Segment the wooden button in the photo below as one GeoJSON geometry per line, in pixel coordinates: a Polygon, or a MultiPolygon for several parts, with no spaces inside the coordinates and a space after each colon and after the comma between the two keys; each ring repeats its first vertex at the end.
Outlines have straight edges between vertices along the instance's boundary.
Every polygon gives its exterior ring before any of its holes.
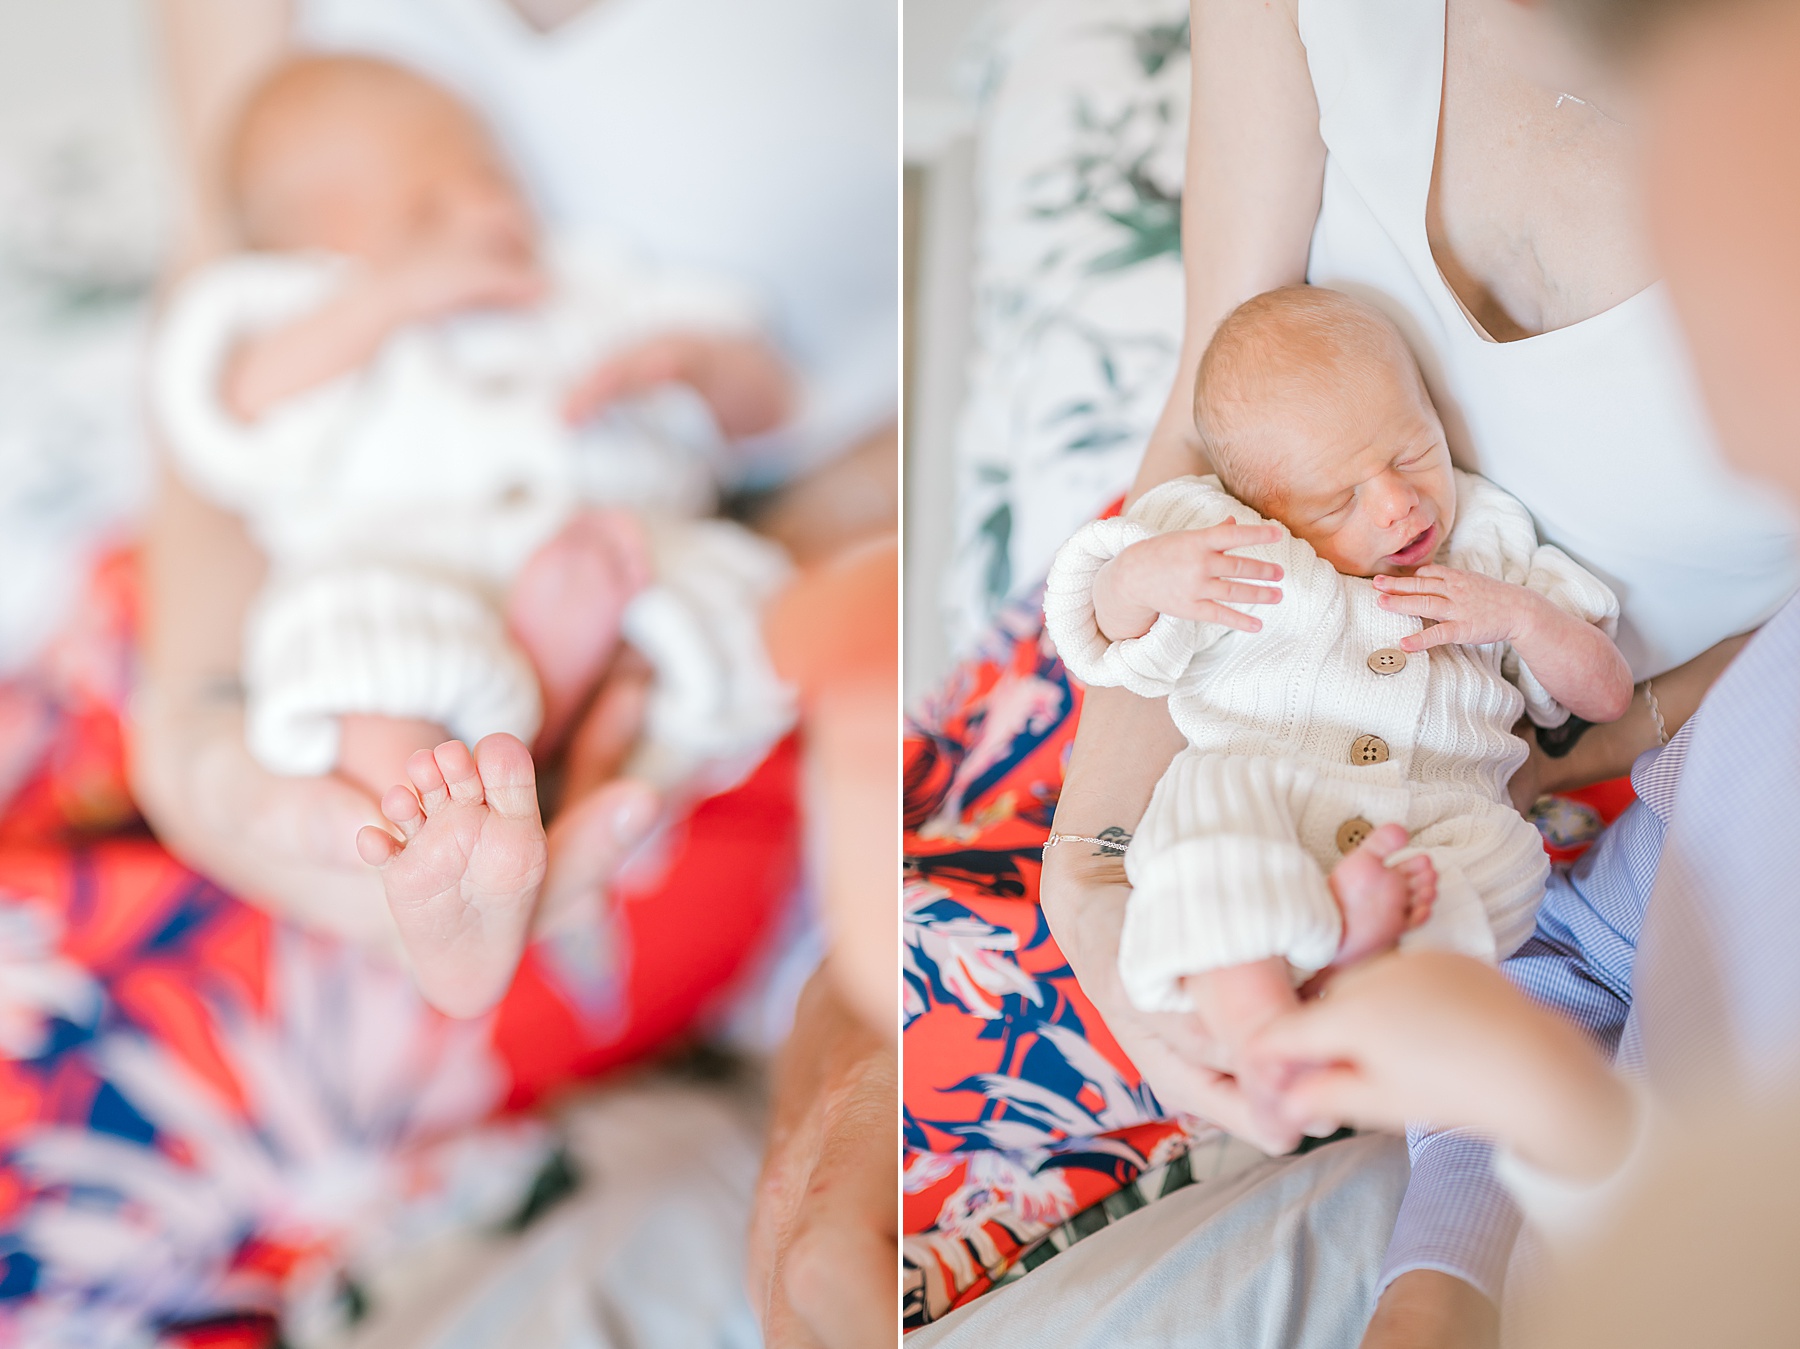
{"type": "Polygon", "coordinates": [[[1407,654],[1396,648],[1385,648],[1373,652],[1367,659],[1368,668],[1379,675],[1393,675],[1404,669],[1407,663],[1407,654]]]}
{"type": "Polygon", "coordinates": [[[1374,830],[1372,823],[1360,817],[1356,817],[1344,822],[1337,831],[1336,844],[1341,854],[1348,854],[1360,845],[1374,830]]]}
{"type": "Polygon", "coordinates": [[[1372,735],[1364,735],[1355,740],[1352,747],[1351,762],[1358,764],[1370,765],[1384,763],[1390,758],[1390,752],[1387,743],[1379,737],[1372,735]]]}

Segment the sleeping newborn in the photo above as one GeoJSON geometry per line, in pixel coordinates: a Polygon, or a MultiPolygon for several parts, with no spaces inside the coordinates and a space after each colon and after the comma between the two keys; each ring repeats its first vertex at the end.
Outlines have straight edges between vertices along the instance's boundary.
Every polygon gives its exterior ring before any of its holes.
{"type": "Polygon", "coordinates": [[[1090,523],[1059,551],[1044,600],[1049,631],[1068,669],[1082,680],[1164,698],[1189,744],[1164,774],[1124,858],[1132,888],[1118,958],[1127,993],[1144,1010],[1186,1010],[1185,977],[1273,957],[1285,959],[1296,982],[1395,945],[1439,947],[1493,960],[1514,950],[1530,931],[1549,866],[1537,831],[1512,808],[1506,786],[1528,751],[1513,729],[1523,712],[1539,726],[1617,719],[1633,695],[1629,668],[1611,640],[1619,607],[1608,588],[1555,547],[1540,544],[1526,509],[1490,482],[1452,467],[1443,430],[1403,337],[1375,310],[1329,290],[1294,286],[1251,299],[1222,323],[1200,366],[1195,395],[1197,429],[1218,476],[1174,480],[1145,495],[1123,517],[1090,523]]]}
{"type": "Polygon", "coordinates": [[[753,765],[792,722],[792,701],[761,649],[759,611],[790,573],[782,552],[736,525],[714,518],[721,434],[752,435],[782,420],[791,396],[781,362],[756,338],[753,308],[728,286],[651,267],[596,239],[555,239],[542,247],[528,207],[481,125],[447,92],[402,69],[369,59],[318,56],[287,64],[253,93],[239,120],[228,163],[232,208],[252,249],[200,271],[175,294],[154,355],[153,395],[178,471],[200,492],[243,516],[272,565],[247,624],[243,665],[250,750],[278,774],[344,773],[380,793],[420,749],[505,731],[544,749],[564,735],[612,659],[621,633],[654,669],[644,729],[630,772],[665,787],[710,772],[716,786],[753,765]],[[571,391],[611,353],[672,331],[709,333],[734,402],[725,416],[674,386],[617,403],[605,416],[576,427],[565,414],[571,391]]]}

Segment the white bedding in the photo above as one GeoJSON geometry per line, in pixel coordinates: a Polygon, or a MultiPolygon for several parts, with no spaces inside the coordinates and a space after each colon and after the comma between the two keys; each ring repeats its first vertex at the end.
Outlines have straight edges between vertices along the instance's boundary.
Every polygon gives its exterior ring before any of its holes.
{"type": "Polygon", "coordinates": [[[148,497],[152,469],[137,407],[138,362],[152,287],[170,236],[171,201],[168,145],[153,73],[147,6],[130,0],[5,0],[0,5],[0,678],[27,664],[65,618],[94,551],[129,532],[148,497]]]}

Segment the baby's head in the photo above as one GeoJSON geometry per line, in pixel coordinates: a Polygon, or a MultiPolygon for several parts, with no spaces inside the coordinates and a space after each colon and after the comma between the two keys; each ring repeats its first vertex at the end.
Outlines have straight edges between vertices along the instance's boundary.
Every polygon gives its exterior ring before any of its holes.
{"type": "Polygon", "coordinates": [[[1411,352],[1398,331],[1375,309],[1329,289],[1297,285],[1267,292],[1241,305],[1221,323],[1201,362],[1195,389],[1195,420],[1203,446],[1227,491],[1312,545],[1318,555],[1346,575],[1405,574],[1430,561],[1455,524],[1455,487],[1445,435],[1411,352]]]}
{"type": "Polygon", "coordinates": [[[454,96],[432,82],[390,63],[362,57],[308,56],[285,63],[252,92],[238,119],[226,161],[227,186],[242,234],[251,246],[278,250],[323,249],[372,260],[392,257],[427,237],[467,243],[473,251],[530,259],[534,249],[534,219],[484,126],[454,96]]]}

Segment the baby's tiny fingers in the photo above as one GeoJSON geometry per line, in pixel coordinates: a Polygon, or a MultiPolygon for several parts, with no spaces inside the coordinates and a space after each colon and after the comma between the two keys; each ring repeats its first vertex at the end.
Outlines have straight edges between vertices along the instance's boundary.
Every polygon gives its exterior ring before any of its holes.
{"type": "Polygon", "coordinates": [[[1255,633],[1261,630],[1262,622],[1258,619],[1213,601],[1200,601],[1192,617],[1199,621],[1215,623],[1249,633],[1255,633]]]}
{"type": "Polygon", "coordinates": [[[1283,591],[1232,580],[1215,580],[1208,583],[1205,588],[1206,596],[1212,600],[1230,603],[1255,604],[1275,604],[1282,599],[1283,591]]]}
{"type": "Polygon", "coordinates": [[[1422,568],[1420,573],[1410,576],[1376,575],[1371,580],[1376,590],[1385,595],[1413,595],[1424,594],[1447,595],[1447,588],[1440,578],[1425,576],[1422,568]]]}
{"type": "Polygon", "coordinates": [[[1243,525],[1233,522],[1211,527],[1200,532],[1203,542],[1215,551],[1224,552],[1236,548],[1277,543],[1283,536],[1282,527],[1274,525],[1243,525]]]}
{"type": "Polygon", "coordinates": [[[1459,625],[1454,623],[1440,623],[1417,634],[1401,639],[1400,648],[1410,653],[1425,651],[1438,646],[1461,643],[1464,639],[1459,625]]]}
{"type": "Polygon", "coordinates": [[[1278,564],[1228,553],[1215,554],[1214,575],[1249,580],[1279,581],[1284,577],[1283,568],[1278,564]]]}
{"type": "Polygon", "coordinates": [[[1426,618],[1439,617],[1448,607],[1446,597],[1430,594],[1413,594],[1409,595],[1381,594],[1378,598],[1378,607],[1386,611],[1426,618]]]}

